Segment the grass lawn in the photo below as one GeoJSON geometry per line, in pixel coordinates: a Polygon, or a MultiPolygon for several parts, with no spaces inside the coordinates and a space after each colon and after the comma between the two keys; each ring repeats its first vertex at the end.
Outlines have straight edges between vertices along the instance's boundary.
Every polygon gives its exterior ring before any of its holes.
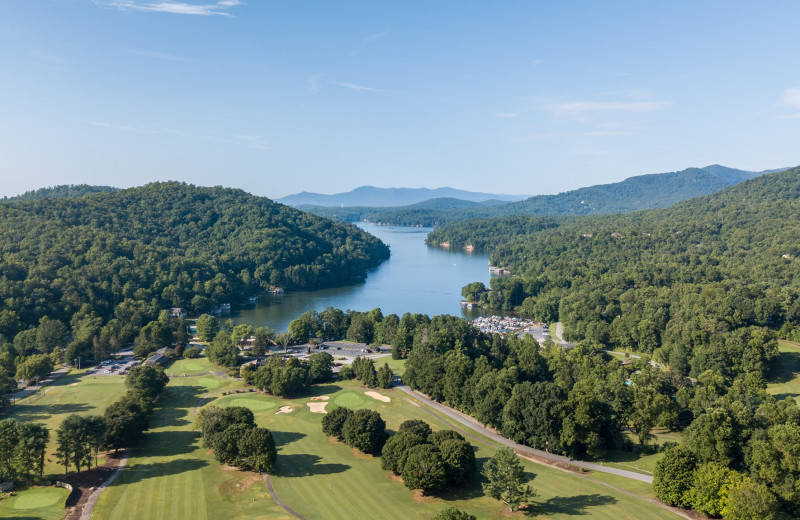
{"type": "Polygon", "coordinates": [[[50,441],[44,471],[45,475],[53,476],[63,474],[63,467],[55,463],[55,449],[56,431],[64,419],[71,414],[88,415],[102,415],[106,407],[118,399],[126,390],[123,377],[116,375],[91,375],[81,371],[74,371],[57,380],[54,384],[47,387],[47,392],[34,400],[15,407],[10,417],[23,421],[28,421],[45,424],[50,431],[50,441]]]}
{"type": "Polygon", "coordinates": [[[212,370],[221,370],[211,365],[211,364],[205,356],[192,359],[179,359],[174,361],[164,369],[167,374],[174,374],[175,377],[179,377],[185,374],[188,376],[193,376],[207,373],[212,370]]]}
{"type": "MultiPolygon", "coordinates": [[[[273,431],[279,451],[278,464],[271,480],[279,497],[306,518],[343,519],[363,518],[382,519],[430,518],[443,508],[452,505],[468,511],[480,518],[506,518],[506,508],[499,502],[484,496],[477,482],[469,488],[435,497],[422,497],[406,488],[399,479],[392,477],[380,468],[380,459],[359,452],[327,438],[321,431],[321,414],[311,413],[308,405],[310,398],[284,400],[261,394],[235,394],[218,398],[214,403],[219,406],[251,405],[259,424],[273,431]],[[279,406],[290,405],[294,410],[287,414],[275,414],[279,406]]],[[[594,482],[554,469],[525,462],[525,466],[539,495],[535,512],[513,516],[565,518],[576,515],[589,515],[593,518],[674,518],[673,514],[594,482]]],[[[328,409],[343,405],[356,409],[368,407],[380,412],[390,430],[396,430],[401,422],[408,419],[421,418],[437,429],[451,427],[446,422],[428,413],[426,408],[412,404],[400,392],[380,391],[391,398],[391,402],[383,403],[365,395],[364,390],[351,381],[316,387],[317,396],[329,396],[328,409]]],[[[477,457],[482,465],[496,449],[485,440],[469,439],[478,448],[477,457]]]]}
{"type": "Polygon", "coordinates": [[[767,387],[767,391],[778,399],[782,399],[788,397],[794,397],[800,404],[800,344],[786,341],[779,341],[779,356],[772,362],[772,372],[767,387]]]}
{"type": "Polygon", "coordinates": [[[141,448],[135,451],[126,468],[112,485],[102,493],[94,509],[92,519],[113,519],[117,518],[157,520],[189,519],[193,520],[214,519],[286,519],[291,518],[272,501],[262,480],[255,473],[246,473],[221,468],[207,449],[201,448],[200,432],[193,429],[195,407],[202,396],[210,392],[241,386],[240,383],[212,376],[173,378],[161,398],[141,448]]]}
{"type": "Polygon", "coordinates": [[[14,492],[15,496],[8,497],[0,501],[0,518],[12,518],[30,520],[61,520],[65,515],[64,505],[69,494],[67,489],[55,487],[34,487],[14,492]]]}
{"type": "Polygon", "coordinates": [[[395,360],[390,357],[392,356],[387,356],[375,360],[376,369],[382,367],[384,363],[388,364],[394,375],[402,377],[405,369],[405,359],[395,360]]]}
{"type": "MultiPolygon", "coordinates": [[[[379,391],[392,399],[388,404],[365,395],[365,390],[352,381],[315,386],[313,395],[287,400],[253,392],[223,394],[224,390],[241,389],[240,383],[209,375],[200,377],[174,377],[162,397],[142,447],[136,451],[121,475],[101,496],[94,510],[93,519],[121,518],[157,520],[185,519],[282,519],[291,517],[272,501],[262,480],[255,473],[235,471],[219,465],[208,451],[200,447],[200,434],[193,429],[195,405],[246,406],[254,411],[258,424],[272,430],[278,447],[278,464],[271,479],[278,496],[307,519],[428,519],[450,504],[468,511],[480,518],[505,518],[509,516],[505,507],[499,502],[484,496],[477,482],[469,488],[432,497],[420,497],[380,468],[380,460],[328,439],[321,431],[322,414],[310,413],[311,397],[328,396],[328,410],[340,405],[356,409],[367,407],[380,411],[390,430],[395,430],[403,420],[422,418],[436,429],[452,427],[401,392],[379,391]],[[287,405],[294,408],[289,414],[276,414],[279,408],[287,405]],[[216,394],[200,401],[201,397],[211,392],[216,394]]],[[[552,468],[525,462],[525,467],[539,496],[532,511],[511,516],[558,519],[581,515],[604,519],[677,518],[672,513],[598,483],[552,468]]],[[[470,439],[478,449],[476,455],[481,465],[494,453],[495,446],[484,438],[470,439]]],[[[649,494],[646,484],[639,489],[622,478],[610,484],[649,494]]]]}

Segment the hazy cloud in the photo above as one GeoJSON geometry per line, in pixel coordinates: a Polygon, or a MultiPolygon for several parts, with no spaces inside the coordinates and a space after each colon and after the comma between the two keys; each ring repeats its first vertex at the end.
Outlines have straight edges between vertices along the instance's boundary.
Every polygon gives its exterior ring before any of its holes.
{"type": "Polygon", "coordinates": [[[795,87],[793,88],[789,88],[784,90],[781,95],[778,102],[779,106],[786,107],[796,112],[793,114],[786,115],[783,117],[800,117],[800,88],[795,87]]]}
{"type": "Polygon", "coordinates": [[[329,81],[330,84],[338,86],[357,91],[372,92],[382,93],[399,94],[400,92],[389,90],[370,87],[351,83],[345,82],[329,81]]]}
{"type": "Polygon", "coordinates": [[[671,102],[663,101],[606,101],[602,102],[596,101],[573,101],[575,102],[555,103],[545,106],[545,108],[559,115],[571,115],[578,116],[596,113],[623,112],[650,112],[662,110],[669,106],[671,102]]]}
{"type": "Polygon", "coordinates": [[[143,12],[153,12],[192,15],[207,16],[215,15],[220,16],[233,16],[226,11],[243,3],[239,0],[221,0],[211,3],[197,4],[193,3],[144,0],[95,0],[95,3],[112,7],[122,10],[127,10],[143,12]]]}
{"type": "Polygon", "coordinates": [[[613,130],[607,130],[603,131],[597,131],[570,133],[571,132],[541,133],[531,134],[511,139],[514,141],[534,141],[551,139],[564,138],[597,137],[602,137],[622,135],[632,135],[638,133],[633,131],[613,130]]]}
{"type": "Polygon", "coordinates": [[[362,39],[362,43],[370,43],[374,42],[379,39],[380,39],[389,35],[391,31],[387,28],[380,32],[368,36],[362,39]]]}
{"type": "Polygon", "coordinates": [[[313,74],[307,78],[306,82],[308,90],[311,94],[317,94],[319,91],[319,84],[325,75],[321,74],[321,73],[313,74]]]}
{"type": "Polygon", "coordinates": [[[164,60],[175,61],[180,61],[189,62],[194,60],[171,54],[154,51],[125,50],[125,52],[135,55],[140,56],[164,60]]]}
{"type": "Polygon", "coordinates": [[[495,117],[502,118],[516,118],[520,117],[520,114],[516,113],[497,113],[496,112],[495,117]]]}
{"type": "Polygon", "coordinates": [[[218,136],[189,132],[177,129],[165,127],[158,125],[136,125],[117,123],[111,123],[103,121],[87,121],[87,123],[93,126],[115,130],[134,132],[142,134],[163,135],[214,142],[267,151],[272,149],[267,144],[263,136],[242,134],[230,136],[218,136]]]}

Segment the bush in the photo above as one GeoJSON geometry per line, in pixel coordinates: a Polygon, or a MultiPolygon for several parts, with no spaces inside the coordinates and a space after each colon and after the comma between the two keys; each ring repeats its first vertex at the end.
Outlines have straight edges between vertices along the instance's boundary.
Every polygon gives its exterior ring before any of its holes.
{"type": "Polygon", "coordinates": [[[201,350],[200,348],[196,346],[192,346],[185,349],[183,353],[183,357],[186,358],[195,358],[199,357],[201,350]]]}

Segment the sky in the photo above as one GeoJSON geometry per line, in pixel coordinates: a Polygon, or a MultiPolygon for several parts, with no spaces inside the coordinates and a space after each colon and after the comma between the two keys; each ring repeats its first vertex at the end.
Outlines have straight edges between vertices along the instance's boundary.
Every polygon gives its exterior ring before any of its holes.
{"type": "Polygon", "coordinates": [[[800,2],[704,1],[459,1],[77,0],[1,0],[0,17],[0,197],[48,186],[83,183],[127,187],[160,180],[178,180],[204,186],[223,185],[274,198],[305,191],[336,194],[365,184],[384,187],[451,187],[475,191],[536,195],[622,180],[631,176],[718,164],[753,171],[800,165],[800,54],[796,38],[800,2]]]}

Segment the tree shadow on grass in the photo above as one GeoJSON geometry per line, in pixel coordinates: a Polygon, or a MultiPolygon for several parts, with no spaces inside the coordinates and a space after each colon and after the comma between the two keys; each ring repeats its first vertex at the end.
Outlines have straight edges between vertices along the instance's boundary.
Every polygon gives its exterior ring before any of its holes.
{"type": "Polygon", "coordinates": [[[781,352],[778,356],[771,361],[770,368],[770,372],[768,380],[769,383],[781,384],[790,382],[800,376],[800,352],[781,352]]]}
{"type": "Polygon", "coordinates": [[[202,434],[198,431],[159,431],[157,432],[149,432],[145,434],[142,444],[148,446],[148,456],[162,456],[181,455],[194,452],[199,444],[202,434]]]}
{"type": "Polygon", "coordinates": [[[45,419],[53,415],[68,414],[84,412],[93,409],[87,404],[52,404],[48,405],[40,404],[34,404],[17,406],[12,415],[19,420],[24,421],[32,421],[45,419]]]}
{"type": "Polygon", "coordinates": [[[343,389],[341,387],[334,384],[326,384],[319,384],[311,385],[307,394],[305,394],[301,397],[308,397],[328,395],[335,393],[343,389]]]}
{"type": "Polygon", "coordinates": [[[270,430],[275,441],[276,447],[284,446],[291,443],[306,437],[306,434],[298,432],[289,432],[274,430],[270,430]]]}
{"type": "Polygon", "coordinates": [[[278,463],[276,471],[276,476],[289,477],[302,477],[316,475],[340,473],[350,468],[351,466],[344,464],[331,463],[323,464],[318,463],[322,460],[320,456],[309,454],[303,454],[285,455],[281,454],[278,458],[278,463]]]}
{"type": "Polygon", "coordinates": [[[553,497],[544,502],[533,504],[526,509],[526,514],[531,516],[559,514],[573,516],[591,515],[589,508],[615,504],[619,501],[612,496],[597,494],[588,495],[579,495],[568,497],[553,497]]]}
{"type": "Polygon", "coordinates": [[[121,477],[117,479],[111,484],[112,486],[123,485],[127,485],[153,478],[179,474],[196,470],[207,466],[209,463],[203,460],[186,458],[171,461],[148,463],[150,464],[134,464],[126,467],[123,471],[121,477]]]}

